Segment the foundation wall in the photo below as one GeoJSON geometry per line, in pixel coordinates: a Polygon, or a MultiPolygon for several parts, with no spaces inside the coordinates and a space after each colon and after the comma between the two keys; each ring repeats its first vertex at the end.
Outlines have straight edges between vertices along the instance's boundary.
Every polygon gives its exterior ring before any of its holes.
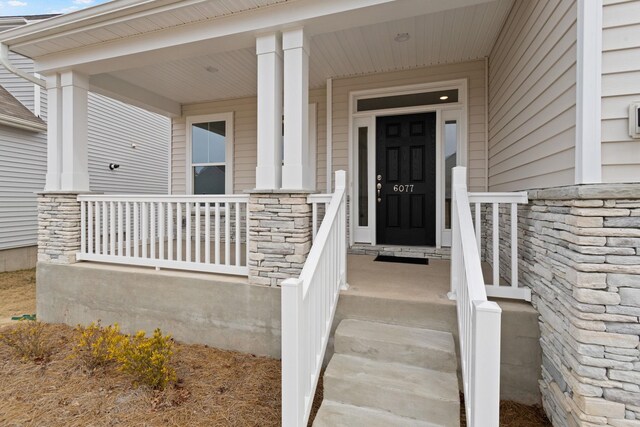
{"type": "Polygon", "coordinates": [[[24,247],[10,249],[0,250],[0,272],[6,272],[33,268],[36,266],[37,258],[37,246],[30,246],[24,247]]]}

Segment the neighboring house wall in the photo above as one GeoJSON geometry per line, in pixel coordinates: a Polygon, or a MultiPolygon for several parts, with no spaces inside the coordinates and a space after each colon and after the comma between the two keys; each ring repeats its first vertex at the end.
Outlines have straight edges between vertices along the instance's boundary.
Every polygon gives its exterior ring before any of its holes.
{"type": "MultiPolygon", "coordinates": [[[[95,94],[89,94],[89,168],[92,191],[112,193],[153,193],[166,194],[168,187],[168,149],[170,130],[170,120],[166,118],[126,104],[95,94]],[[109,162],[122,165],[119,169],[112,171],[108,168],[109,162]],[[136,143],[136,149],[131,148],[132,143],[136,143]]],[[[29,265],[16,262],[14,258],[24,258],[25,251],[8,250],[36,245],[37,234],[37,205],[35,193],[44,190],[47,152],[46,145],[46,133],[34,133],[0,125],[0,271],[9,270],[13,266],[32,266],[35,257],[30,257],[29,265]]],[[[0,82],[7,90],[30,110],[34,112],[35,98],[34,85],[8,72],[0,66],[0,82]]],[[[32,60],[12,54],[11,59],[14,64],[26,72],[33,72],[32,60]]],[[[46,120],[46,92],[42,89],[40,99],[41,117],[46,120]]]]}
{"type": "Polygon", "coordinates": [[[640,102],[640,0],[623,1],[617,0],[605,0],[603,12],[602,100],[602,182],[640,182],[640,140],[630,138],[628,128],[628,109],[631,102],[640,102]]]}
{"type": "MultiPolygon", "coordinates": [[[[349,92],[354,91],[460,79],[468,79],[469,120],[468,124],[470,183],[472,191],[483,191],[485,183],[485,88],[484,61],[468,62],[339,79],[333,79],[333,170],[348,169],[349,92]]],[[[183,106],[183,117],[172,120],[172,194],[182,194],[186,193],[186,139],[185,130],[186,116],[234,112],[234,191],[238,193],[255,187],[255,176],[257,144],[257,102],[255,97],[217,101],[183,106]]],[[[316,172],[317,191],[326,192],[326,88],[310,89],[309,103],[316,103],[317,137],[317,152],[316,172]]]]}
{"type": "Polygon", "coordinates": [[[569,185],[575,182],[576,96],[576,62],[577,6],[576,1],[558,0],[547,1],[519,0],[514,4],[489,58],[489,191],[508,191],[569,185]]]}

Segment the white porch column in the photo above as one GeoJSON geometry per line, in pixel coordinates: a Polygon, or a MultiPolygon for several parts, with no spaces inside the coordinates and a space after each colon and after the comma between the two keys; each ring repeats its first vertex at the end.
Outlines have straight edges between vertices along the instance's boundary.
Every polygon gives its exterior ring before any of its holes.
{"type": "Polygon", "coordinates": [[[56,73],[45,77],[48,103],[47,136],[47,171],[46,176],[45,191],[60,191],[60,176],[62,168],[62,100],[60,81],[60,75],[56,73]]]}
{"type": "Polygon", "coordinates": [[[281,41],[277,32],[256,37],[257,71],[257,160],[256,175],[256,189],[277,189],[281,188],[282,160],[282,84],[283,74],[281,41]]]}
{"type": "Polygon", "coordinates": [[[307,189],[312,188],[310,180],[308,124],[309,74],[309,41],[305,36],[303,28],[298,28],[283,32],[284,72],[284,162],[282,173],[282,188],[287,189],[307,189]]]}
{"type": "Polygon", "coordinates": [[[62,169],[60,179],[61,190],[78,192],[89,191],[88,156],[87,150],[88,128],[88,76],[72,71],[67,71],[60,74],[60,80],[62,99],[62,169]]]}

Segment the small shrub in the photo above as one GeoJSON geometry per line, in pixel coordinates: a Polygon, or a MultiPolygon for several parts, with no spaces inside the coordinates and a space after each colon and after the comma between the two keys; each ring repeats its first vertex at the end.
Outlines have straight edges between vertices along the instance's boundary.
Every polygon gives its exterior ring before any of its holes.
{"type": "Polygon", "coordinates": [[[137,383],[146,385],[155,389],[163,389],[171,382],[175,381],[177,378],[175,370],[170,366],[171,358],[173,354],[173,341],[169,335],[163,336],[160,329],[156,329],[151,337],[147,338],[144,331],[139,331],[135,335],[128,338],[119,349],[117,359],[120,364],[120,369],[125,372],[134,376],[137,383]]]}
{"type": "Polygon", "coordinates": [[[51,354],[53,350],[50,338],[46,332],[44,324],[38,321],[23,320],[19,322],[17,326],[10,329],[0,335],[0,342],[3,342],[13,349],[22,359],[38,362],[43,362],[47,360],[51,354]]]}
{"type": "Polygon", "coordinates": [[[87,369],[92,370],[112,363],[116,360],[122,346],[127,337],[121,334],[117,323],[111,326],[103,327],[97,322],[85,327],[79,325],[76,329],[79,333],[78,341],[73,352],[73,356],[77,358],[84,364],[87,369]]]}

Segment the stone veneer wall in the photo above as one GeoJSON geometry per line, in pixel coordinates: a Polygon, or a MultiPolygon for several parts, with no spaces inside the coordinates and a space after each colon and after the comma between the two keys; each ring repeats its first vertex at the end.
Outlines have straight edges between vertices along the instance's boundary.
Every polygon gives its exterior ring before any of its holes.
{"type": "Polygon", "coordinates": [[[38,261],[59,264],[70,264],[76,262],[76,254],[80,249],[81,206],[77,199],[77,193],[40,193],[38,199],[38,261]]]}
{"type": "Polygon", "coordinates": [[[273,192],[271,193],[251,193],[249,203],[249,283],[258,285],[277,286],[286,278],[297,277],[301,271],[312,244],[312,206],[306,202],[308,193],[273,192]]]}
{"type": "MultiPolygon", "coordinates": [[[[555,426],[590,426],[609,425],[619,427],[640,426],[640,352],[639,347],[640,319],[640,184],[621,184],[617,185],[587,185],[529,191],[529,205],[519,207],[519,278],[521,285],[529,286],[533,292],[532,304],[538,310],[543,354],[542,376],[540,384],[544,408],[555,426]]],[[[503,243],[501,250],[501,274],[507,283],[510,274],[509,245],[503,243]]],[[[502,211],[500,237],[508,240],[510,234],[508,215],[502,211]]],[[[489,241],[491,221],[489,208],[485,223],[489,241]]],[[[487,249],[486,259],[491,260],[491,243],[485,240],[487,249]]]]}

